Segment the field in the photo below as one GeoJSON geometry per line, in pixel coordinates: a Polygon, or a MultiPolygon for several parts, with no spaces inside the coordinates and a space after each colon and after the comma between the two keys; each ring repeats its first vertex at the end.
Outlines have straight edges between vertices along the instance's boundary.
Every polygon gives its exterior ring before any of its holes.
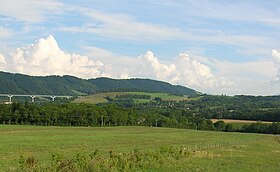
{"type": "Polygon", "coordinates": [[[270,124],[273,122],[264,121],[260,121],[248,120],[244,120],[228,119],[212,119],[210,120],[214,123],[218,121],[225,121],[223,122],[232,124],[233,128],[236,130],[237,130],[241,129],[244,125],[248,125],[254,123],[258,123],[256,122],[266,124],[270,124]]]}
{"type": "Polygon", "coordinates": [[[102,128],[80,127],[54,127],[32,126],[18,126],[0,125],[0,171],[3,171],[9,167],[17,165],[21,155],[27,157],[31,156],[42,163],[49,163],[51,159],[51,154],[57,153],[67,157],[72,157],[78,153],[85,154],[89,154],[98,149],[103,155],[108,154],[109,149],[115,152],[124,153],[136,149],[144,152],[156,150],[162,147],[167,146],[183,147],[191,151],[193,156],[176,160],[172,163],[168,162],[162,164],[151,169],[145,169],[148,171],[241,171],[280,171],[280,136],[256,134],[236,133],[230,133],[192,130],[148,127],[108,127],[102,128]]]}
{"type": "Polygon", "coordinates": [[[249,124],[258,122],[265,123],[271,123],[273,122],[264,121],[260,121],[246,120],[242,120],[228,119],[212,119],[210,120],[214,123],[218,121],[224,121],[226,123],[236,123],[249,124]]]}
{"type": "Polygon", "coordinates": [[[73,101],[75,103],[89,103],[94,104],[107,102],[109,101],[105,98],[108,97],[109,97],[113,99],[116,98],[117,95],[126,95],[130,94],[130,95],[134,94],[139,95],[150,95],[151,97],[151,99],[132,99],[137,103],[142,103],[149,102],[156,97],[160,97],[163,100],[177,101],[184,100],[187,98],[181,96],[171,95],[168,93],[154,93],[136,92],[110,92],[106,93],[100,93],[87,96],[82,96],[78,98],[73,101]]]}

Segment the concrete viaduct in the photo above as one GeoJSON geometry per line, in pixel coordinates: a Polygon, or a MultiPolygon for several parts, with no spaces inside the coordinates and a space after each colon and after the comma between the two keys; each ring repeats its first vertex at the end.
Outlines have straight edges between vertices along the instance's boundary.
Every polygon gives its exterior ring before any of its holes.
{"type": "Polygon", "coordinates": [[[53,102],[55,99],[56,98],[66,98],[68,99],[74,96],[69,96],[53,95],[31,95],[15,94],[0,94],[0,97],[8,97],[9,99],[9,103],[12,103],[12,97],[29,97],[31,98],[31,102],[34,102],[35,101],[35,97],[40,97],[51,98],[53,102]]]}

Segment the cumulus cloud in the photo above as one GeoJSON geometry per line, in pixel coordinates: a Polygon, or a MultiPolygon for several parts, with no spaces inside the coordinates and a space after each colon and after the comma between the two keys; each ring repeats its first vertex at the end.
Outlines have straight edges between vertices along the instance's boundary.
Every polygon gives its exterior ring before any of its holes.
{"type": "Polygon", "coordinates": [[[272,55],[276,71],[275,80],[276,81],[280,81],[280,52],[275,49],[272,50],[272,55]]]}
{"type": "Polygon", "coordinates": [[[216,77],[213,73],[209,67],[192,58],[187,54],[180,54],[174,61],[170,62],[160,62],[154,55],[150,50],[144,55],[140,57],[140,58],[143,63],[143,71],[146,71],[146,75],[152,76],[157,79],[168,81],[174,84],[179,83],[182,85],[186,85],[195,88],[199,89],[212,88],[221,87],[225,87],[233,85],[233,83],[228,81],[221,77],[216,77]]]}
{"type": "Polygon", "coordinates": [[[128,57],[116,55],[108,51],[95,47],[89,47],[85,48],[90,52],[87,56],[76,54],[69,54],[60,49],[57,42],[53,36],[48,36],[50,37],[40,39],[34,44],[22,48],[18,48],[5,59],[3,55],[0,54],[0,67],[9,71],[22,73],[32,75],[42,76],[51,75],[72,75],[84,78],[93,78],[102,76],[116,78],[150,78],[170,82],[174,84],[178,83],[187,86],[200,90],[208,90],[211,88],[215,88],[231,86],[233,82],[230,82],[221,77],[215,76],[210,67],[192,58],[187,54],[179,54],[179,56],[173,60],[169,61],[163,61],[157,58],[152,51],[149,51],[137,58],[128,57]]]}
{"type": "Polygon", "coordinates": [[[187,54],[179,54],[178,57],[170,61],[164,61],[159,59],[152,51],[148,51],[144,54],[139,56],[138,58],[134,58],[116,55],[112,53],[102,49],[95,47],[88,47],[85,49],[89,52],[87,54],[97,60],[99,60],[106,64],[106,68],[104,68],[105,73],[111,77],[118,78],[149,78],[161,80],[169,82],[173,84],[177,84],[188,86],[200,90],[209,90],[209,88],[227,87],[233,85],[233,82],[230,82],[223,78],[215,76],[210,67],[192,58],[187,54]]]}
{"type": "Polygon", "coordinates": [[[5,69],[6,63],[6,61],[3,55],[0,53],[0,69],[3,69],[1,70],[5,69]]]}
{"type": "Polygon", "coordinates": [[[14,53],[11,54],[9,69],[14,72],[18,72],[33,75],[39,75],[43,76],[48,75],[74,75],[80,77],[87,78],[101,76],[103,75],[102,70],[104,66],[103,62],[98,61],[94,61],[85,56],[77,54],[70,54],[66,53],[60,49],[54,37],[50,35],[47,39],[40,39],[33,45],[21,48],[17,48],[14,53]]]}
{"type": "Polygon", "coordinates": [[[159,60],[154,56],[153,52],[149,51],[146,54],[139,58],[143,61],[146,68],[149,68],[153,70],[146,70],[149,72],[153,72],[155,74],[156,78],[162,79],[166,79],[172,75],[176,70],[176,68],[174,64],[167,65],[159,62],[159,60]]]}

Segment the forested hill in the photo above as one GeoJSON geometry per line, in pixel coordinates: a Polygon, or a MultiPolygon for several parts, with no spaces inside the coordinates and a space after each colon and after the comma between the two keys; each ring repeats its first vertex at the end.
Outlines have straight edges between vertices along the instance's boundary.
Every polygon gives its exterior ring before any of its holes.
{"type": "Polygon", "coordinates": [[[173,94],[178,95],[182,95],[195,96],[199,94],[198,92],[192,89],[185,87],[172,85],[168,83],[164,82],[147,79],[118,79],[102,78],[92,79],[86,80],[71,76],[47,76],[45,77],[31,76],[20,74],[15,74],[4,72],[0,72],[0,94],[6,93],[21,94],[42,94],[65,95],[72,95],[91,94],[100,92],[121,91],[133,91],[156,92],[161,92],[173,94]]]}
{"type": "Polygon", "coordinates": [[[159,81],[147,79],[118,79],[102,78],[98,78],[96,79],[90,79],[89,81],[94,84],[97,88],[98,93],[99,92],[114,91],[132,91],[153,92],[162,92],[169,93],[177,95],[185,95],[194,96],[198,94],[195,90],[187,88],[182,86],[176,85],[172,85],[166,82],[159,81]]]}

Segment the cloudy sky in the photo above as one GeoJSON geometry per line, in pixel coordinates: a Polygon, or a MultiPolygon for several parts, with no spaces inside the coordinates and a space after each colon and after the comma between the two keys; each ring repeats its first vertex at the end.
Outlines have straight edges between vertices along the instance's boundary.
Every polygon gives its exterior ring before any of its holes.
{"type": "Polygon", "coordinates": [[[82,0],[78,1],[68,0],[0,0],[0,70],[9,72],[33,75],[72,75],[83,78],[109,77],[116,78],[148,78],[160,80],[189,87],[205,93],[234,95],[239,94],[267,95],[280,94],[280,0],[274,0],[223,0],[159,0],[155,1],[145,0],[82,0]]]}

